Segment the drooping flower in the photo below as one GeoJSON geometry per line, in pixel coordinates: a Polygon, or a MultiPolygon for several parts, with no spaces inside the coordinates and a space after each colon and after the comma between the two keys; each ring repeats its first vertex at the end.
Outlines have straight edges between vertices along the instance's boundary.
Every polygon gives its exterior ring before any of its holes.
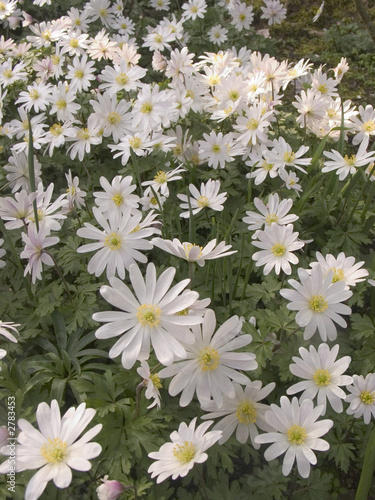
{"type": "Polygon", "coordinates": [[[185,477],[193,467],[195,463],[202,463],[206,461],[208,457],[206,450],[218,441],[222,435],[221,431],[212,431],[206,432],[212,423],[212,421],[205,422],[201,424],[195,429],[196,421],[195,417],[188,426],[183,421],[179,426],[178,431],[174,431],[170,436],[172,442],[166,443],[156,452],[149,453],[149,457],[156,460],[149,468],[148,471],[152,478],[157,477],[157,484],[171,476],[173,480],[179,477],[185,477]]]}
{"type": "MultiPolygon", "coordinates": [[[[79,438],[81,433],[94,417],[96,412],[94,409],[86,409],[86,404],[82,403],[78,408],[70,408],[61,418],[59,405],[54,399],[50,406],[44,402],[38,405],[36,415],[39,431],[27,421],[21,418],[18,422],[18,426],[21,430],[16,447],[16,471],[20,472],[24,470],[39,469],[26,486],[25,500],[37,500],[42,494],[51,479],[57,488],[65,488],[70,485],[72,478],[72,470],[87,471],[91,469],[90,460],[97,457],[101,453],[102,447],[98,444],[89,441],[100,432],[102,425],[98,424],[79,438]]],[[[9,473],[9,464],[7,459],[0,467],[0,473],[9,473]]]]}
{"type": "Polygon", "coordinates": [[[236,250],[229,251],[232,246],[230,245],[225,245],[225,242],[220,242],[216,247],[216,239],[212,240],[204,247],[187,242],[181,243],[176,237],[173,241],[160,238],[153,238],[152,242],[154,246],[158,247],[171,254],[184,259],[190,262],[196,262],[200,267],[204,266],[206,260],[216,259],[222,257],[230,255],[237,252],[236,250]]]}

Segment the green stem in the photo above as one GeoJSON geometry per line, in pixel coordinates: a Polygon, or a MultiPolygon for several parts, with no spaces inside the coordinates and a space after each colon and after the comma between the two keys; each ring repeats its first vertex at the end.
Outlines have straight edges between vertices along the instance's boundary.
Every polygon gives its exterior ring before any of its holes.
{"type": "Polygon", "coordinates": [[[72,302],[72,296],[70,292],[69,288],[64,276],[61,271],[54,256],[48,251],[47,250],[43,250],[43,253],[45,253],[50,256],[54,264],[56,270],[59,276],[63,283],[67,293],[70,301],[72,302]]]}
{"type": "MultiPolygon", "coordinates": [[[[28,121],[29,137],[28,158],[29,180],[30,184],[30,188],[31,192],[36,193],[35,175],[34,162],[34,157],[33,138],[30,117],[28,113],[28,121]]],[[[39,225],[37,205],[37,200],[35,196],[33,203],[35,222],[37,232],[39,232],[39,225]]]]}
{"type": "Polygon", "coordinates": [[[375,465],[375,426],[374,426],[369,439],[367,443],[363,464],[361,475],[359,483],[356,494],[355,500],[367,500],[372,482],[375,465]]]}

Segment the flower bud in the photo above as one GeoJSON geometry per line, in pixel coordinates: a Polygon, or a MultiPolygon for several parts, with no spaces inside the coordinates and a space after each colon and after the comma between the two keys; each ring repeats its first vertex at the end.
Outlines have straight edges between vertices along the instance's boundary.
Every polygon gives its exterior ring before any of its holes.
{"type": "Polygon", "coordinates": [[[103,483],[96,490],[99,500],[114,500],[118,499],[125,489],[125,488],[119,481],[113,480],[107,480],[108,476],[106,476],[102,479],[103,483]]]}

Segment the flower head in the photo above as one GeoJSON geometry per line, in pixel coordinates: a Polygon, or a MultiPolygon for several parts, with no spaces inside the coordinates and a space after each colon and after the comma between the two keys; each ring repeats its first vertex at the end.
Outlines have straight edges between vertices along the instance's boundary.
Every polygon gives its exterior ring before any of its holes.
{"type": "Polygon", "coordinates": [[[310,464],[315,465],[318,461],[312,450],[325,451],[329,449],[329,445],[327,441],[320,439],[322,435],[326,434],[333,425],[333,421],[328,419],[317,422],[324,409],[323,404],[314,408],[313,403],[309,398],[305,400],[299,405],[297,398],[293,398],[292,403],[286,396],[282,396],[280,400],[280,407],[272,403],[270,410],[266,412],[265,417],[266,423],[273,428],[273,431],[255,437],[255,442],[259,444],[268,443],[274,443],[265,451],[265,456],[266,460],[270,461],[285,453],[282,471],[285,476],[289,475],[296,460],[298,471],[302,477],[307,478],[310,473],[310,464]]]}
{"type": "Polygon", "coordinates": [[[364,423],[369,424],[372,416],[375,417],[375,373],[368,373],[365,378],[361,375],[353,375],[353,385],[347,387],[351,394],[350,393],[344,401],[351,404],[347,410],[347,414],[352,415],[356,418],[364,417],[364,423]]]}
{"type": "MultiPolygon", "coordinates": [[[[82,471],[87,471],[91,469],[90,459],[96,458],[102,451],[100,444],[88,442],[101,431],[102,425],[98,424],[88,431],[82,437],[78,438],[85,428],[94,417],[96,413],[94,409],[86,409],[86,404],[82,403],[78,408],[71,408],[61,417],[57,401],[53,400],[50,406],[44,402],[38,405],[36,416],[39,430],[35,429],[28,421],[21,419],[17,423],[21,431],[18,437],[18,444],[16,448],[16,471],[20,472],[24,470],[39,469],[37,473],[32,477],[27,486],[25,496],[26,500],[37,500],[41,495],[51,479],[58,488],[67,488],[73,479],[71,469],[82,471]]],[[[0,467],[0,473],[8,472],[9,464],[7,459],[0,467]]]]}
{"type": "Polygon", "coordinates": [[[163,444],[158,452],[153,452],[148,455],[151,458],[157,460],[149,467],[148,472],[152,474],[152,478],[157,477],[157,483],[160,483],[170,476],[174,479],[186,476],[193,467],[195,463],[202,463],[207,460],[208,456],[205,451],[221,438],[221,431],[212,431],[206,432],[213,421],[204,422],[195,429],[196,421],[195,417],[188,426],[184,422],[180,424],[178,431],[174,431],[170,436],[172,442],[163,444]]]}

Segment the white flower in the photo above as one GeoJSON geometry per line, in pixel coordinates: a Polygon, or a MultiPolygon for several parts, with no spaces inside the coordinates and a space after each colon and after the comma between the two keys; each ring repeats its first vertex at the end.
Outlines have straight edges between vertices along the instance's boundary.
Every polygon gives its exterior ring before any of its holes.
{"type": "Polygon", "coordinates": [[[342,156],[338,151],[334,150],[330,152],[324,151],[324,155],[332,161],[325,161],[322,172],[329,172],[335,170],[340,180],[344,180],[349,174],[355,174],[357,170],[357,167],[367,165],[375,160],[375,152],[372,151],[366,152],[369,141],[363,140],[358,150],[356,155],[352,155],[349,157],[348,155],[342,156]]]}
{"type": "Polygon", "coordinates": [[[56,244],[61,240],[57,237],[49,237],[50,232],[48,228],[44,227],[40,228],[38,233],[35,225],[30,225],[28,228],[28,234],[22,233],[22,239],[25,244],[25,247],[20,256],[22,258],[30,259],[25,269],[25,277],[29,272],[32,276],[32,282],[35,283],[36,279],[41,280],[42,278],[42,264],[53,266],[54,264],[52,257],[44,249],[56,244]]]}
{"type": "Polygon", "coordinates": [[[205,12],[206,14],[207,5],[205,1],[206,0],[188,0],[188,2],[183,4],[182,6],[182,10],[184,11],[182,15],[184,20],[190,19],[194,20],[198,17],[203,19],[205,12]]]}
{"type": "Polygon", "coordinates": [[[231,9],[230,14],[232,15],[232,19],[231,23],[240,33],[243,29],[248,30],[254,18],[253,9],[252,5],[248,5],[243,2],[237,2],[233,4],[233,8],[231,9]]]}
{"type": "Polygon", "coordinates": [[[360,144],[363,141],[369,142],[370,136],[373,137],[375,134],[375,111],[372,105],[367,105],[365,109],[363,106],[359,106],[359,118],[355,116],[351,117],[351,121],[352,121],[354,125],[354,129],[357,133],[353,138],[353,144],[356,145],[360,144]]]}
{"type": "Polygon", "coordinates": [[[202,268],[204,265],[206,260],[214,259],[230,255],[237,252],[236,250],[232,251],[227,251],[233,246],[229,245],[225,245],[225,242],[220,242],[216,247],[216,239],[212,240],[204,247],[187,242],[181,243],[176,237],[173,241],[160,238],[153,238],[152,242],[154,246],[158,247],[171,254],[184,259],[190,262],[197,262],[202,268]]]}
{"type": "Polygon", "coordinates": [[[146,387],[145,395],[146,399],[154,399],[153,403],[146,408],[149,409],[155,406],[157,406],[159,410],[161,406],[159,388],[163,387],[162,386],[158,373],[152,373],[147,362],[143,360],[141,363],[141,367],[137,368],[137,372],[143,379],[142,385],[146,387]]]}
{"type": "Polygon", "coordinates": [[[195,339],[193,344],[185,345],[188,360],[178,362],[160,371],[159,376],[162,378],[174,376],[169,386],[169,394],[174,396],[181,392],[180,406],[187,406],[191,401],[195,392],[200,403],[205,405],[212,397],[218,407],[222,407],[224,395],[235,398],[235,389],[232,381],[244,384],[249,382],[249,378],[237,370],[255,370],[258,365],[255,359],[255,354],[246,352],[232,352],[248,344],[252,341],[251,335],[240,335],[242,322],[237,316],[233,316],[220,326],[215,334],[216,318],[213,310],[208,310],[204,316],[202,328],[198,325],[192,327],[195,339]]]}
{"type": "Polygon", "coordinates": [[[169,192],[168,183],[169,182],[177,180],[182,179],[180,173],[186,170],[183,168],[178,167],[171,171],[166,171],[160,170],[154,177],[153,181],[148,181],[142,182],[142,186],[151,186],[157,194],[160,191],[161,194],[167,197],[169,196],[169,192]]]}
{"type": "Polygon", "coordinates": [[[321,338],[324,342],[328,339],[332,341],[336,339],[337,335],[336,327],[334,323],[337,323],[344,328],[348,325],[341,315],[347,315],[351,314],[351,308],[341,303],[352,296],[352,292],[347,290],[344,282],[340,281],[332,283],[333,274],[331,270],[326,277],[323,277],[322,271],[319,266],[311,270],[311,277],[305,269],[298,269],[298,274],[302,284],[293,279],[287,282],[296,290],[284,289],[280,290],[280,294],[285,298],[291,301],[287,306],[288,309],[298,311],[296,315],[295,320],[299,326],[305,327],[304,336],[305,340],[310,339],[318,329],[321,338]]]}
{"type": "Polygon", "coordinates": [[[237,119],[234,129],[241,133],[238,136],[238,140],[245,146],[249,144],[254,145],[261,143],[265,143],[267,140],[267,130],[271,123],[266,119],[274,113],[271,111],[266,111],[266,106],[262,103],[254,105],[246,110],[246,115],[244,116],[240,115],[237,119]]]}
{"type": "Polygon", "coordinates": [[[206,432],[213,421],[204,422],[195,429],[196,421],[195,417],[188,426],[183,421],[179,426],[178,431],[174,431],[170,436],[172,442],[163,444],[158,452],[153,452],[148,455],[151,458],[157,460],[149,467],[148,472],[152,474],[152,478],[157,477],[157,483],[160,483],[170,476],[174,479],[178,477],[185,477],[193,467],[195,463],[202,463],[207,460],[208,455],[204,452],[220,439],[221,435],[221,431],[212,431],[206,432]]]}
{"type": "Polygon", "coordinates": [[[129,277],[135,292],[135,296],[127,286],[115,277],[109,279],[111,286],[101,286],[100,293],[106,301],[122,310],[100,312],[93,315],[93,320],[106,323],[97,330],[96,338],[104,339],[121,336],[109,352],[109,357],[114,358],[122,353],[122,364],[125,369],[130,369],[138,359],[142,361],[148,359],[150,352],[150,343],[153,347],[157,358],[164,365],[171,364],[175,358],[186,358],[186,351],[181,342],[194,342],[194,336],[188,328],[203,321],[200,317],[192,315],[179,315],[179,313],[194,304],[198,298],[198,293],[187,290],[181,293],[189,283],[189,279],[184,280],[177,284],[169,290],[176,271],[173,267],[167,268],[157,280],[155,265],[150,263],[147,267],[145,280],[137,265],[131,265],[129,271],[129,277]]]}
{"type": "MultiPolygon", "coordinates": [[[[20,472],[24,470],[39,469],[28,483],[25,494],[25,500],[37,500],[42,494],[51,479],[57,488],[65,488],[70,485],[72,478],[71,468],[80,471],[87,471],[91,469],[90,459],[96,458],[101,452],[102,448],[98,443],[88,442],[101,431],[102,425],[98,424],[88,431],[80,439],[79,436],[94,417],[96,413],[94,409],[87,409],[84,402],[77,409],[71,408],[61,417],[57,401],[53,400],[50,406],[44,402],[39,404],[36,413],[37,422],[40,430],[35,429],[27,420],[19,419],[18,426],[21,430],[16,448],[16,471],[20,472]]],[[[9,472],[8,459],[0,467],[0,473],[9,472]]]]}
{"type": "Polygon", "coordinates": [[[345,402],[350,403],[350,405],[347,410],[347,414],[352,415],[356,418],[360,418],[363,416],[365,424],[369,424],[372,416],[375,416],[375,373],[369,373],[365,378],[361,375],[353,375],[353,385],[346,388],[352,393],[346,397],[345,402]]]}
{"type": "Polygon", "coordinates": [[[266,226],[264,231],[258,230],[256,234],[259,241],[253,239],[252,244],[262,250],[253,254],[252,259],[256,261],[256,266],[265,266],[263,272],[266,276],[274,267],[276,274],[280,274],[281,269],[288,275],[292,274],[292,269],[289,263],[296,264],[300,261],[292,252],[301,248],[304,246],[304,242],[298,239],[299,232],[293,232],[293,225],[291,224],[280,226],[274,222],[270,226],[266,226]]]}
{"type": "Polygon", "coordinates": [[[355,264],[355,257],[346,257],[344,252],[340,252],[336,258],[330,254],[324,256],[318,251],[316,255],[318,262],[310,263],[310,267],[314,268],[315,267],[320,266],[324,275],[327,275],[329,271],[333,272],[332,282],[344,281],[347,289],[352,286],[354,286],[359,282],[365,281],[365,277],[369,275],[369,272],[365,269],[360,269],[364,262],[363,260],[355,264]]]}
{"type": "Polygon", "coordinates": [[[339,386],[347,386],[353,382],[352,376],[342,375],[347,369],[351,361],[351,357],[347,356],[335,361],[339,350],[339,345],[335,345],[331,350],[327,344],[319,344],[318,351],[311,344],[308,350],[303,347],[299,347],[299,353],[301,357],[293,357],[294,364],[289,365],[290,372],[299,377],[305,379],[305,381],[296,383],[287,390],[288,396],[299,392],[304,391],[300,398],[300,402],[306,399],[313,399],[317,394],[317,403],[324,406],[323,416],[325,412],[327,398],[336,413],[341,413],[343,409],[342,400],[346,398],[346,394],[339,386]]]}
{"type": "Polygon", "coordinates": [[[84,205],[84,198],[86,197],[87,193],[79,188],[78,183],[79,185],[79,179],[76,175],[73,179],[70,168],[68,174],[64,174],[68,183],[67,196],[68,205],[64,208],[63,213],[69,213],[73,211],[75,204],[78,209],[84,205]]]}
{"type": "Polygon", "coordinates": [[[18,334],[18,332],[17,327],[21,325],[11,322],[5,322],[0,320],[0,335],[2,335],[9,340],[15,343],[19,342],[18,341],[16,337],[8,330],[10,330],[18,334]]]}
{"type": "Polygon", "coordinates": [[[261,6],[262,13],[261,18],[268,20],[268,25],[280,24],[286,17],[287,10],[282,3],[278,0],[264,0],[265,6],[261,6]]]}
{"type": "Polygon", "coordinates": [[[137,195],[131,193],[136,190],[136,185],[132,184],[133,179],[132,176],[123,177],[118,175],[113,178],[111,185],[109,181],[102,175],[99,180],[104,192],[94,192],[95,202],[103,213],[108,217],[111,212],[123,213],[127,207],[131,207],[131,213],[135,214],[137,211],[139,199],[137,195]]]}
{"type": "Polygon", "coordinates": [[[314,408],[312,400],[306,399],[299,405],[297,398],[293,398],[292,403],[287,397],[282,396],[280,400],[280,407],[271,403],[271,409],[265,413],[265,421],[275,430],[261,435],[255,438],[255,442],[260,444],[267,443],[274,443],[265,452],[265,456],[266,460],[270,461],[285,453],[282,470],[284,476],[288,476],[296,460],[298,471],[302,477],[307,478],[310,473],[310,464],[314,465],[318,462],[316,456],[312,450],[325,451],[329,449],[329,443],[321,438],[333,425],[333,421],[329,419],[317,421],[323,410],[323,404],[314,408]]]}
{"type": "Polygon", "coordinates": [[[180,213],[180,217],[185,218],[190,218],[190,209],[191,207],[191,213],[194,215],[198,213],[203,209],[207,207],[217,211],[222,211],[224,208],[223,203],[227,200],[226,192],[219,194],[221,184],[219,180],[208,179],[207,183],[201,183],[200,191],[192,184],[189,185],[189,190],[191,194],[190,199],[190,207],[189,206],[189,199],[187,195],[178,194],[177,196],[183,203],[179,207],[188,211],[180,213]]]}
{"type": "Polygon", "coordinates": [[[213,43],[220,46],[221,44],[227,40],[227,36],[228,30],[220,25],[220,24],[213,26],[208,32],[209,40],[213,43]]]}
{"type": "Polygon", "coordinates": [[[126,208],[124,212],[110,211],[108,220],[99,209],[94,206],[93,213],[97,221],[104,229],[99,229],[89,223],[84,223],[85,227],[79,229],[76,234],[80,237],[98,241],[94,243],[89,243],[78,248],[77,252],[81,253],[98,251],[91,259],[88,265],[88,272],[98,277],[106,270],[106,274],[108,279],[117,273],[120,278],[125,279],[125,269],[129,269],[130,265],[138,261],[143,263],[147,263],[147,257],[138,250],[144,251],[152,249],[153,245],[145,239],[153,234],[154,230],[151,228],[137,229],[142,217],[140,212],[132,216],[130,207],[126,208]]]}
{"type": "Polygon", "coordinates": [[[202,405],[202,410],[212,412],[201,417],[205,420],[213,418],[225,417],[215,424],[212,430],[220,430],[224,433],[218,443],[221,444],[225,443],[236,430],[236,438],[240,443],[245,444],[250,436],[251,442],[256,450],[261,446],[253,440],[258,434],[258,427],[265,431],[271,430],[270,426],[265,422],[264,415],[270,406],[258,402],[268,396],[275,386],[274,381],[262,388],[262,381],[248,382],[244,389],[238,383],[233,383],[235,390],[235,398],[224,396],[222,408],[218,408],[214,401],[202,405]]]}
{"type": "Polygon", "coordinates": [[[316,22],[319,18],[321,15],[322,14],[325,2],[326,1],[323,1],[317,10],[315,15],[313,19],[313,22],[316,22]]]}
{"type": "Polygon", "coordinates": [[[212,166],[214,169],[221,168],[225,168],[226,162],[231,162],[233,159],[229,152],[230,146],[229,146],[232,141],[232,134],[227,134],[223,135],[220,131],[217,135],[214,131],[211,131],[210,135],[203,133],[204,140],[199,140],[199,153],[202,159],[208,162],[208,166],[212,166]]]}
{"type": "Polygon", "coordinates": [[[311,162],[311,158],[300,158],[308,151],[309,147],[307,146],[301,146],[298,151],[294,152],[289,144],[281,137],[278,139],[274,139],[273,144],[273,149],[267,153],[267,160],[270,160],[271,163],[278,165],[279,168],[284,168],[287,166],[296,168],[300,170],[305,173],[307,172],[300,166],[308,166],[311,162]]]}
{"type": "Polygon", "coordinates": [[[279,195],[277,193],[269,195],[267,206],[258,198],[254,198],[254,204],[260,213],[249,211],[246,212],[247,217],[243,217],[243,221],[247,224],[251,224],[248,227],[249,230],[256,230],[265,225],[265,227],[269,226],[273,223],[277,223],[279,225],[283,225],[290,224],[298,219],[299,217],[293,214],[287,215],[293,205],[293,199],[286,199],[279,201],[279,195]]]}

